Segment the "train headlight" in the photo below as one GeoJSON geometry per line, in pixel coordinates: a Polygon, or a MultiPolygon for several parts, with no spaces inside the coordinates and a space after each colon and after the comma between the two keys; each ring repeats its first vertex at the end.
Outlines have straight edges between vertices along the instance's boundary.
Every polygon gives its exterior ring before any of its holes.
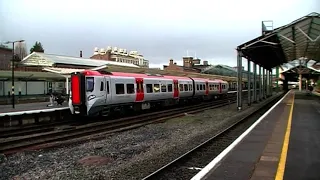
{"type": "Polygon", "coordinates": [[[88,102],[89,101],[97,97],[95,95],[91,95],[89,96],[88,96],[87,100],[88,98],[88,102]]]}

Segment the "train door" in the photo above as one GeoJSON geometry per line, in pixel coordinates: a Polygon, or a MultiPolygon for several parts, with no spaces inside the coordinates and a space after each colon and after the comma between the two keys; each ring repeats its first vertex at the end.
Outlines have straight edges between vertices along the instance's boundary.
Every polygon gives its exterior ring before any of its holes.
{"type": "Polygon", "coordinates": [[[139,102],[140,102],[144,100],[144,95],[143,82],[143,78],[136,78],[136,86],[137,84],[136,93],[136,100],[134,101],[139,102]]]}
{"type": "MultiPolygon", "coordinates": [[[[97,81],[93,82],[93,86],[96,86],[93,89],[93,93],[87,92],[88,101],[89,99],[90,101],[90,97],[93,97],[94,99],[94,95],[95,93],[98,102],[96,102],[100,104],[98,105],[104,105],[106,102],[107,97],[106,90],[106,82],[105,77],[101,76],[102,77],[95,77],[97,81]]],[[[91,79],[89,80],[90,77],[87,77],[87,85],[89,85],[91,79]]],[[[91,80],[94,81],[94,79],[91,80]]]]}
{"type": "Polygon", "coordinates": [[[174,87],[174,91],[173,96],[175,98],[179,98],[179,93],[178,80],[173,80],[174,87]]]}
{"type": "Polygon", "coordinates": [[[222,93],[222,85],[223,84],[219,83],[219,93],[222,93]]]}
{"type": "Polygon", "coordinates": [[[208,95],[209,94],[209,90],[208,81],[205,82],[206,86],[206,89],[205,94],[208,95]]]}
{"type": "Polygon", "coordinates": [[[108,75],[106,78],[105,76],[105,88],[106,100],[106,104],[111,104],[112,102],[112,95],[111,91],[113,91],[110,89],[113,89],[109,87],[111,87],[111,79],[108,75]]]}

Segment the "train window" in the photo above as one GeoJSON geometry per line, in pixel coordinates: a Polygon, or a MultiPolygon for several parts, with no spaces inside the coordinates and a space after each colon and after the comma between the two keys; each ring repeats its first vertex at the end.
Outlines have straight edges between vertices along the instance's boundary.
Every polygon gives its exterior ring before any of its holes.
{"type": "Polygon", "coordinates": [[[167,92],[167,88],[165,84],[162,84],[161,87],[161,92],[167,92]]]}
{"type": "Polygon", "coordinates": [[[109,94],[109,81],[106,82],[107,86],[107,94],[109,94]]]}
{"type": "Polygon", "coordinates": [[[126,84],[127,88],[127,94],[134,94],[135,93],[134,90],[134,84],[126,84]]]}
{"type": "Polygon", "coordinates": [[[94,89],[94,78],[92,77],[86,77],[86,91],[88,92],[92,92],[94,89]]]}
{"type": "Polygon", "coordinates": [[[183,84],[179,84],[179,91],[183,91],[183,84]]]}
{"type": "Polygon", "coordinates": [[[160,91],[160,85],[158,84],[154,84],[154,88],[153,89],[155,93],[161,92],[160,91]]]}
{"type": "Polygon", "coordinates": [[[124,84],[117,84],[115,85],[116,87],[116,94],[124,94],[125,90],[124,89],[124,84]]]}
{"type": "Polygon", "coordinates": [[[184,84],[184,91],[188,91],[188,84],[184,84]]]}
{"type": "Polygon", "coordinates": [[[104,89],[104,84],[105,83],[101,82],[100,87],[100,91],[103,91],[104,89]]]}
{"type": "Polygon", "coordinates": [[[168,92],[172,92],[172,84],[168,84],[168,92]]]}
{"type": "Polygon", "coordinates": [[[206,88],[205,84],[201,85],[203,86],[203,90],[206,90],[206,88]]]}
{"type": "Polygon", "coordinates": [[[153,89],[152,84],[146,84],[147,92],[148,93],[153,93],[153,89]]]}
{"type": "Polygon", "coordinates": [[[189,91],[193,91],[192,84],[189,84],[189,91]]]}
{"type": "Polygon", "coordinates": [[[197,85],[197,90],[199,91],[200,90],[199,85],[198,83],[197,85]]]}

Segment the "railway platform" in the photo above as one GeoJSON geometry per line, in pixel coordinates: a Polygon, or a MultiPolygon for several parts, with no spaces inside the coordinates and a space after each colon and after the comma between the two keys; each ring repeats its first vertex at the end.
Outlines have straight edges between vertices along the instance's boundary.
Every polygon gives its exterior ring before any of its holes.
{"type": "Polygon", "coordinates": [[[68,103],[66,102],[65,101],[61,107],[61,105],[57,106],[57,105],[47,107],[49,106],[46,106],[50,104],[50,102],[37,102],[35,103],[17,104],[16,104],[14,109],[13,110],[12,105],[0,105],[0,117],[3,114],[7,113],[20,112],[26,111],[39,110],[50,109],[66,107],[68,106],[68,103]]]}
{"type": "Polygon", "coordinates": [[[275,179],[320,179],[320,170],[319,172],[320,163],[320,97],[306,92],[299,92],[296,90],[291,90],[279,101],[263,115],[246,131],[233,143],[211,162],[200,171],[193,179],[203,179],[207,180],[216,179],[236,179],[245,180],[249,179],[253,180],[260,179],[268,180],[275,179]]]}
{"type": "Polygon", "coordinates": [[[61,105],[59,105],[47,106],[51,103],[47,102],[42,102],[40,103],[15,104],[15,108],[12,108],[12,105],[0,105],[0,129],[5,128],[7,128],[13,126],[18,126],[30,124],[37,123],[45,121],[49,121],[60,120],[68,116],[70,113],[68,110],[68,102],[65,102],[61,105]]]}

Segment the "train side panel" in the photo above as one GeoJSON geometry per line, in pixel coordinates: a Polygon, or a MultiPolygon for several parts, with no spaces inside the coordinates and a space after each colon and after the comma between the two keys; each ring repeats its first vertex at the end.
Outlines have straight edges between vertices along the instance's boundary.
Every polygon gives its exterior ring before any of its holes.
{"type": "Polygon", "coordinates": [[[110,85],[112,99],[111,103],[112,105],[119,104],[134,103],[136,99],[136,90],[137,86],[134,77],[125,77],[111,76],[110,78],[111,82],[110,85]]]}
{"type": "Polygon", "coordinates": [[[173,97],[173,80],[169,79],[164,79],[158,78],[160,79],[152,78],[144,78],[144,100],[147,101],[155,101],[159,100],[172,99],[173,97]]]}
{"type": "Polygon", "coordinates": [[[179,88],[179,98],[184,99],[188,98],[192,98],[193,94],[193,83],[191,79],[185,79],[181,80],[178,80],[179,88]]]}

